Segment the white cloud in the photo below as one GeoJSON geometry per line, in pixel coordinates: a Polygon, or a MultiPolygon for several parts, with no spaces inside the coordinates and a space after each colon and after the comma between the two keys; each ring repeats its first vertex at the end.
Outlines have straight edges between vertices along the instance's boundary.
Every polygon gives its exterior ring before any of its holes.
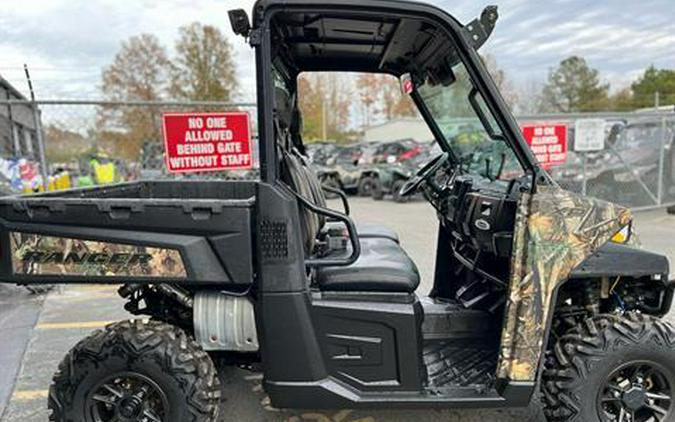
{"type": "MultiPolygon", "coordinates": [[[[234,45],[243,101],[255,100],[255,70],[252,52],[242,39],[231,34],[227,12],[231,8],[243,8],[250,11],[255,0],[29,0],[24,2],[6,1],[0,19],[0,73],[24,91],[22,63],[29,63],[38,94],[42,98],[68,97],[72,98],[97,97],[101,68],[111,62],[121,42],[131,36],[144,32],[154,33],[170,50],[177,35],[177,28],[194,21],[215,25],[226,34],[234,45]]],[[[653,63],[657,66],[675,68],[675,10],[671,0],[617,0],[590,3],[586,0],[504,0],[499,2],[500,18],[492,40],[484,47],[516,83],[527,83],[532,80],[543,80],[550,68],[566,57],[573,54],[585,56],[614,85],[626,85],[646,67],[653,63]]],[[[467,22],[480,14],[481,4],[471,0],[437,0],[432,2],[451,12],[462,22],[467,22]]]]}

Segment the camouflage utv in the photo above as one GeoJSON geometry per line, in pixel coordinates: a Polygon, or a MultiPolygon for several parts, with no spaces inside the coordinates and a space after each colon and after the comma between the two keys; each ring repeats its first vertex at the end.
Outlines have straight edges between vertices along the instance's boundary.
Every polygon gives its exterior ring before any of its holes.
{"type": "Polygon", "coordinates": [[[244,10],[229,12],[234,31],[248,39],[256,54],[261,181],[182,181],[140,182],[0,199],[0,233],[1,281],[17,283],[118,283],[128,311],[151,319],[116,323],[85,338],[67,354],[53,378],[48,400],[52,421],[161,421],[168,422],[233,420],[227,412],[217,419],[222,404],[214,356],[227,364],[260,371],[271,405],[280,408],[398,408],[527,407],[533,396],[541,397],[548,421],[583,422],[667,422],[675,420],[675,330],[661,319],[671,308],[673,289],[666,257],[635,248],[631,214],[627,208],[561,190],[538,165],[477,52],[498,20],[496,7],[488,7],[479,18],[464,25],[438,7],[398,0],[260,0],[254,5],[252,26],[244,10]],[[437,214],[438,237],[428,248],[436,257],[431,292],[419,291],[420,274],[395,233],[383,226],[355,224],[344,197],[344,210],[327,208],[322,187],[303,155],[296,77],[304,71],[372,72],[398,75],[441,149],[399,191],[403,197],[420,191],[437,214]],[[445,131],[454,121],[478,123],[484,136],[459,136],[445,131]]]}

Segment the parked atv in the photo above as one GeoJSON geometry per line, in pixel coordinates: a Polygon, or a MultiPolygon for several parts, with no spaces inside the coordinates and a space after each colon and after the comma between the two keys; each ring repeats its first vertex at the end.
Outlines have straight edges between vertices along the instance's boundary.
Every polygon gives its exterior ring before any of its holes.
{"type": "Polygon", "coordinates": [[[403,196],[399,195],[401,190],[410,177],[432,157],[432,151],[438,154],[442,150],[435,145],[437,144],[429,145],[415,143],[408,149],[394,159],[387,163],[375,164],[366,174],[373,179],[374,183],[372,191],[372,197],[375,201],[384,199],[386,195],[390,195],[395,202],[402,203],[408,202],[412,196],[403,196]]]}
{"type": "Polygon", "coordinates": [[[675,198],[675,155],[673,145],[675,141],[675,115],[664,114],[660,117],[644,117],[628,122],[608,122],[609,129],[606,140],[606,148],[602,151],[585,153],[585,168],[582,156],[569,152],[567,163],[553,170],[553,177],[563,186],[571,190],[581,192],[584,178],[586,180],[587,194],[606,200],[615,200],[623,204],[646,205],[655,203],[658,196],[660,166],[663,166],[662,181],[664,198],[675,198]]]}
{"type": "Polygon", "coordinates": [[[390,195],[395,202],[402,203],[408,202],[409,196],[404,197],[398,194],[408,180],[413,175],[413,171],[409,168],[398,163],[392,164],[382,164],[375,166],[368,171],[367,176],[373,179],[372,197],[375,201],[384,199],[386,195],[390,195]]]}
{"type": "Polygon", "coordinates": [[[355,194],[359,196],[367,197],[371,195],[374,181],[363,173],[370,168],[373,158],[373,154],[376,148],[376,144],[370,144],[356,144],[336,147],[332,157],[326,159],[323,165],[315,165],[317,174],[323,185],[339,189],[349,194],[355,194]]]}
{"type": "Polygon", "coordinates": [[[663,194],[672,196],[671,187],[675,186],[675,129],[675,116],[643,118],[621,125],[617,125],[610,133],[607,140],[607,151],[593,154],[589,157],[591,162],[587,171],[588,183],[588,190],[603,199],[619,198],[619,192],[623,203],[641,204],[645,205],[655,203],[658,196],[659,176],[662,175],[663,194]],[[660,173],[661,164],[664,172],[660,173]]]}
{"type": "Polygon", "coordinates": [[[548,421],[609,422],[666,422],[675,420],[675,330],[660,318],[670,310],[673,294],[666,257],[631,247],[632,219],[629,209],[559,189],[538,165],[477,52],[498,20],[496,7],[487,7],[480,17],[464,26],[438,7],[398,0],[260,0],[255,4],[252,27],[244,10],[229,12],[234,31],[248,39],[256,52],[261,181],[181,181],[137,182],[0,199],[0,281],[18,283],[118,283],[128,311],[151,319],[116,323],[83,339],[64,357],[48,393],[52,421],[217,421],[220,401],[219,383],[212,356],[216,354],[232,365],[260,369],[271,405],[280,408],[525,407],[539,389],[548,421]],[[399,76],[441,148],[399,191],[403,197],[420,192],[437,213],[438,233],[433,287],[428,296],[416,293],[421,276],[395,233],[383,226],[358,225],[345,210],[327,209],[322,187],[303,154],[296,79],[302,71],[383,72],[399,76]],[[483,136],[445,136],[442,124],[470,120],[482,126],[483,136]]]}

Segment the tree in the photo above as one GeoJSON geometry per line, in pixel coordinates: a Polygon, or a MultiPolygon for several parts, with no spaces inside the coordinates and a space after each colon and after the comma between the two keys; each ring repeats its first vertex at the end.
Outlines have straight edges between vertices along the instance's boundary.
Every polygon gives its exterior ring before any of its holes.
{"type": "Polygon", "coordinates": [[[401,91],[399,82],[394,78],[388,75],[380,75],[381,95],[381,100],[383,104],[383,109],[384,115],[387,120],[403,117],[413,117],[417,116],[417,108],[409,95],[404,95],[401,91]]]}
{"type": "Polygon", "coordinates": [[[512,111],[514,110],[518,104],[519,100],[519,96],[516,90],[504,71],[498,65],[494,56],[488,54],[482,57],[483,61],[488,71],[492,77],[500,92],[505,101],[512,111]]]}
{"type": "Polygon", "coordinates": [[[102,90],[106,99],[116,101],[143,100],[148,101],[161,100],[167,85],[170,63],[165,50],[154,35],[148,34],[141,34],[123,42],[120,50],[116,55],[112,64],[104,68],[102,76],[102,90]]]}
{"type": "Polygon", "coordinates": [[[195,22],[179,29],[179,38],[175,46],[176,56],[173,62],[171,77],[170,93],[174,98],[182,100],[205,101],[232,101],[236,93],[237,83],[232,48],[228,40],[216,27],[195,22]]]}
{"type": "Polygon", "coordinates": [[[378,99],[380,88],[380,81],[375,73],[363,73],[358,75],[356,82],[357,89],[359,94],[360,106],[363,119],[363,127],[370,127],[373,117],[381,111],[377,106],[378,99]]]}
{"type": "Polygon", "coordinates": [[[62,124],[49,124],[44,127],[45,149],[45,153],[46,157],[49,162],[64,162],[72,160],[75,157],[79,157],[90,151],[92,147],[91,141],[81,134],[68,129],[62,124]]]}
{"type": "Polygon", "coordinates": [[[303,118],[303,134],[306,141],[333,140],[340,142],[347,141],[351,132],[349,128],[352,99],[352,82],[346,75],[334,73],[311,73],[300,76],[298,83],[298,92],[299,105],[303,118]],[[326,135],[324,140],[323,132],[325,124],[326,135]]]}
{"type": "Polygon", "coordinates": [[[633,100],[633,107],[638,108],[652,107],[655,105],[656,93],[658,93],[660,105],[670,105],[675,104],[675,70],[663,69],[656,69],[652,64],[644,73],[640,78],[631,85],[633,100]]]}
{"type": "Polygon", "coordinates": [[[635,109],[633,97],[631,90],[628,88],[624,88],[615,93],[609,97],[609,110],[614,111],[623,112],[632,111],[635,109]]]}
{"type": "Polygon", "coordinates": [[[401,93],[400,86],[396,78],[389,75],[381,74],[363,73],[358,76],[356,83],[363,116],[363,126],[367,127],[372,125],[374,119],[377,115],[381,115],[386,121],[401,117],[413,117],[417,115],[417,109],[410,97],[401,93]]]}
{"type": "Polygon", "coordinates": [[[301,110],[303,119],[303,137],[305,141],[321,140],[322,134],[322,114],[323,116],[322,103],[324,97],[325,99],[325,94],[320,86],[315,86],[314,79],[310,75],[304,74],[298,78],[298,95],[299,109],[301,110]]]}
{"type": "Polygon", "coordinates": [[[519,84],[517,106],[514,113],[523,114],[536,114],[542,112],[541,105],[542,81],[531,78],[519,84]]]}
{"type": "Polygon", "coordinates": [[[553,112],[576,112],[597,111],[607,107],[608,103],[609,84],[601,84],[598,70],[591,68],[583,58],[574,55],[562,61],[557,68],[550,71],[547,82],[542,91],[542,107],[544,111],[553,112]]]}
{"type": "MultiPolygon", "coordinates": [[[[101,90],[107,101],[156,101],[162,99],[168,85],[170,62],[164,49],[154,35],[142,34],[123,42],[120,50],[116,55],[112,64],[103,69],[101,90]]],[[[159,110],[149,107],[113,106],[115,107],[102,106],[98,111],[98,141],[111,145],[112,153],[124,158],[136,159],[142,143],[148,141],[158,141],[161,133],[159,110]]]]}

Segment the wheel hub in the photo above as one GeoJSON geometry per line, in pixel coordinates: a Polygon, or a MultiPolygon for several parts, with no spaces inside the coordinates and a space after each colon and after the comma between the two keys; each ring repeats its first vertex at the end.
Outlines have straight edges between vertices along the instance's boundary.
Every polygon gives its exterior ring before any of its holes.
{"type": "Polygon", "coordinates": [[[135,396],[125,397],[120,400],[117,406],[117,410],[120,416],[126,419],[132,420],[138,418],[143,411],[143,401],[139,398],[135,396]]]}
{"type": "Polygon", "coordinates": [[[168,414],[169,404],[166,394],[158,384],[146,376],[135,372],[127,372],[110,376],[93,388],[88,396],[86,406],[86,422],[163,422],[168,414]]]}
{"type": "Polygon", "coordinates": [[[598,394],[598,411],[601,421],[606,422],[671,422],[674,412],[672,384],[664,367],[654,362],[637,361],[623,364],[607,378],[604,388],[598,394]]]}
{"type": "Polygon", "coordinates": [[[647,404],[647,395],[645,389],[641,386],[633,386],[622,394],[622,402],[625,407],[633,411],[637,411],[643,407],[647,404]]]}

